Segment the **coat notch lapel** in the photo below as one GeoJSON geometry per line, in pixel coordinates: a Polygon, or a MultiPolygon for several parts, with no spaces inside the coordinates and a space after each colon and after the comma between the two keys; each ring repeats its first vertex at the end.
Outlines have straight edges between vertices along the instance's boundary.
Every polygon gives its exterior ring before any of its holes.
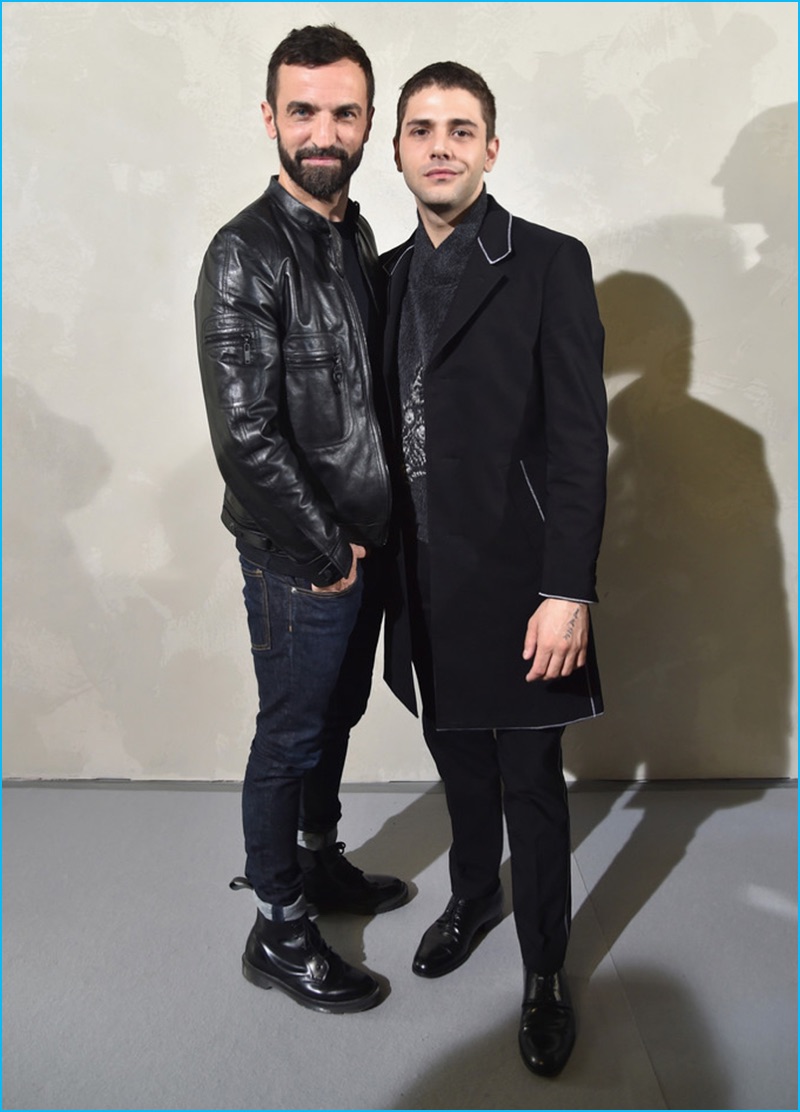
{"type": "Polygon", "coordinates": [[[472,319],[494,289],[505,281],[504,274],[488,265],[480,252],[480,248],[476,244],[435,341],[430,360],[431,366],[435,363],[443,350],[472,319]]]}
{"type": "Polygon", "coordinates": [[[435,361],[443,349],[471,320],[495,288],[506,281],[503,267],[498,265],[512,254],[511,233],[511,214],[502,208],[490,197],[487,213],[455,294],[436,339],[431,355],[431,364],[435,361]]]}

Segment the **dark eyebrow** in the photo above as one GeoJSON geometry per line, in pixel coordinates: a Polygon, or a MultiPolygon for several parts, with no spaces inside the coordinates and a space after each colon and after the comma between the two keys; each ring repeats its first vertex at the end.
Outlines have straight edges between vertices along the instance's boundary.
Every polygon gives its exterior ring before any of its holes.
{"type": "MultiPolygon", "coordinates": [[[[289,101],[286,107],[286,111],[299,110],[297,109],[314,112],[319,110],[317,106],[309,102],[295,101],[289,101]]],[[[362,108],[360,104],[355,102],[338,106],[333,110],[334,114],[349,111],[361,114],[362,108]]]]}
{"type": "MultiPolygon", "coordinates": [[[[447,121],[448,127],[460,127],[464,126],[477,127],[477,123],[470,119],[455,118],[447,121]]],[[[428,119],[418,118],[406,121],[405,127],[419,126],[431,127],[434,122],[428,119]]]]}

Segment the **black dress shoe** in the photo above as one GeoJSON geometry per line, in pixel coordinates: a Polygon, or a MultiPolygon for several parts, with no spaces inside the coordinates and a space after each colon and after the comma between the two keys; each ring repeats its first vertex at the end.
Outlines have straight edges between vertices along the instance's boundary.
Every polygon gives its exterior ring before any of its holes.
{"type": "Polygon", "coordinates": [[[394,909],[407,902],[409,894],[407,884],[399,878],[379,875],[366,875],[350,863],[344,855],[345,843],[339,842],[318,851],[312,851],[304,847],[298,847],[298,859],[303,875],[303,887],[306,900],[320,912],[346,912],[365,915],[373,915],[394,909]]]}
{"type": "Polygon", "coordinates": [[[537,1075],[551,1076],[558,1074],[566,1064],[575,1042],[575,1019],[565,976],[563,970],[551,975],[541,975],[526,971],[526,981],[519,1035],[520,1052],[525,1065],[537,1075]]]}
{"type": "Polygon", "coordinates": [[[305,915],[295,920],[279,923],[268,920],[258,911],[255,924],[250,933],[242,959],[242,970],[246,979],[261,988],[277,987],[302,1005],[320,1012],[347,1013],[365,1010],[379,1003],[380,989],[378,983],[368,974],[349,965],[324,942],[316,925],[305,915]]]}
{"type": "Polygon", "coordinates": [[[425,932],[412,962],[412,971],[419,976],[433,978],[447,974],[465,962],[472,952],[473,944],[478,936],[489,931],[501,921],[503,895],[500,885],[490,896],[473,899],[452,896],[444,912],[425,932]]]}

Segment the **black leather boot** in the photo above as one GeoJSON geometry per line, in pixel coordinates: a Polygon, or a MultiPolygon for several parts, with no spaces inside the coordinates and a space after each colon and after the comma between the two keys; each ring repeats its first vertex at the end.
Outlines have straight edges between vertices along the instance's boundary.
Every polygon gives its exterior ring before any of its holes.
{"type": "Polygon", "coordinates": [[[279,923],[268,920],[258,910],[255,924],[250,933],[242,959],[243,974],[248,981],[264,989],[277,987],[302,1005],[320,1012],[345,1013],[365,1010],[379,1003],[380,989],[378,983],[368,974],[349,965],[324,942],[317,927],[306,914],[297,919],[279,923]]]}
{"type": "Polygon", "coordinates": [[[497,889],[488,896],[475,899],[460,898],[452,896],[444,912],[425,932],[412,962],[412,971],[419,976],[433,978],[447,974],[465,962],[471,954],[474,942],[479,935],[488,932],[502,920],[503,891],[498,883],[497,889]]]}
{"type": "Polygon", "coordinates": [[[520,1053],[525,1064],[531,1071],[539,1075],[550,1076],[558,1074],[566,1064],[575,1042],[575,1019],[566,979],[562,970],[552,975],[541,975],[526,970],[525,990],[519,1034],[520,1053]]]}
{"type": "Polygon", "coordinates": [[[348,912],[356,914],[371,915],[388,911],[403,905],[408,899],[408,888],[403,880],[391,876],[367,875],[350,863],[344,855],[345,843],[339,842],[315,852],[298,845],[298,861],[303,873],[303,887],[306,900],[320,912],[348,912]]]}

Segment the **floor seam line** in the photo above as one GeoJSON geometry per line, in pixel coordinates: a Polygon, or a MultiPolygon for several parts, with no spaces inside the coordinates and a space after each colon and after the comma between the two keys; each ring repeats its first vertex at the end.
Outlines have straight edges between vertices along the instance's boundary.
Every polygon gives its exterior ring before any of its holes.
{"type": "Polygon", "coordinates": [[[640,1029],[638,1018],[630,1000],[621,972],[616,962],[612,946],[608,944],[606,934],[597,907],[592,898],[592,892],[583,873],[576,854],[572,853],[575,865],[586,892],[586,897],[599,930],[603,941],[603,946],[610,962],[633,1023],[636,1034],[649,1065],[665,1109],[671,1109],[658,1073],[655,1067],[652,1055],[640,1029]]]}

